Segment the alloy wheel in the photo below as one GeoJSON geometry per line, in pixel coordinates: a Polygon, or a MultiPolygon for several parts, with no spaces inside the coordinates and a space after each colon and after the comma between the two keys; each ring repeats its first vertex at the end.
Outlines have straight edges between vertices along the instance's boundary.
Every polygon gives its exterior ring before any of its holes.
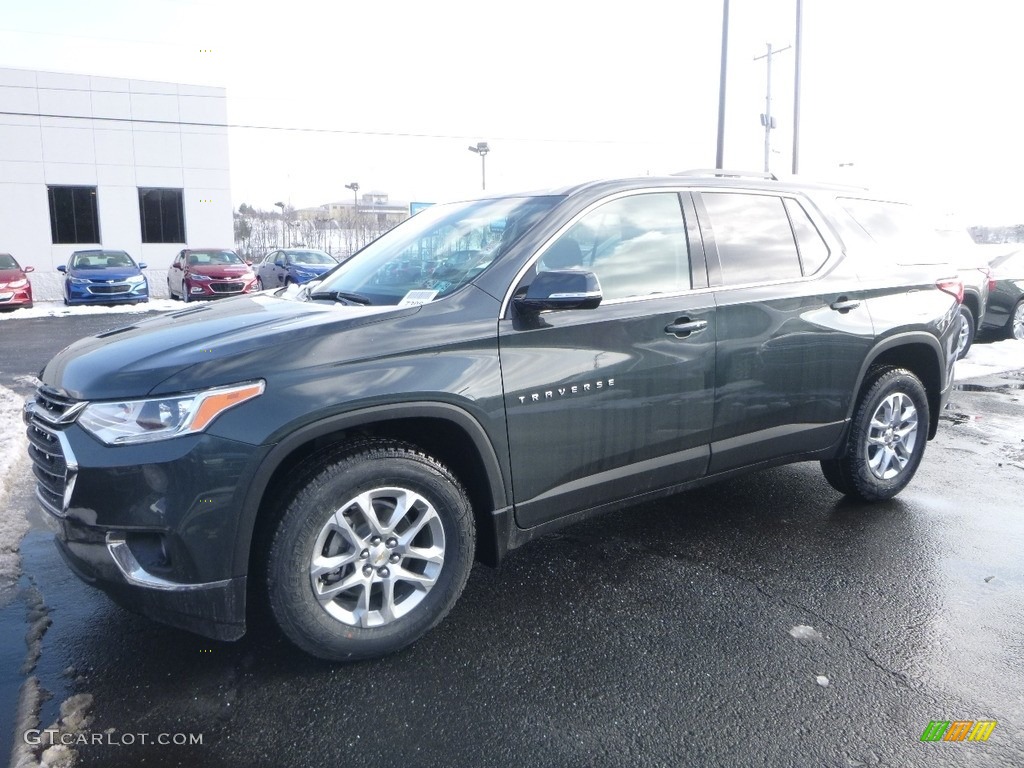
{"type": "Polygon", "coordinates": [[[918,412],[909,396],[901,392],[894,392],[886,397],[879,405],[872,417],[867,437],[866,456],[869,469],[874,476],[883,480],[889,480],[899,475],[911,460],[918,437],[918,412]]]}
{"type": "Polygon", "coordinates": [[[338,508],[319,532],[309,565],[311,586],[318,602],[327,613],[344,624],[361,627],[384,626],[407,614],[421,602],[434,586],[444,563],[445,537],[441,519],[432,504],[421,495],[407,488],[377,488],[361,493],[338,508]]]}

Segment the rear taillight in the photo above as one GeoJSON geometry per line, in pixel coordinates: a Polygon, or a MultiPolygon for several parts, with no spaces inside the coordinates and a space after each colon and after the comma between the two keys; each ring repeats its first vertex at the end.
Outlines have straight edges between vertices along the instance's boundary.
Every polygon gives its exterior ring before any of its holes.
{"type": "Polygon", "coordinates": [[[949,278],[937,281],[936,286],[941,290],[956,298],[958,304],[962,304],[964,295],[963,282],[958,278],[949,278]]]}
{"type": "Polygon", "coordinates": [[[983,267],[978,269],[984,274],[987,279],[988,283],[988,288],[990,292],[994,290],[996,286],[997,281],[994,277],[991,269],[987,267],[983,267]]]}

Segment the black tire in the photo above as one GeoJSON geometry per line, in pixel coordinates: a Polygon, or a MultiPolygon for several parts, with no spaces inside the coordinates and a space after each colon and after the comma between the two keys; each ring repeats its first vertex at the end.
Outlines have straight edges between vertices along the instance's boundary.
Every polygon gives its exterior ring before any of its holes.
{"type": "Polygon", "coordinates": [[[920,380],[911,372],[903,368],[879,367],[869,372],[862,389],[849,430],[845,454],[840,458],[821,462],[823,473],[830,485],[841,493],[868,502],[888,500],[899,493],[912,479],[923,457],[929,429],[929,406],[926,392],[920,380]]]}
{"type": "Polygon", "coordinates": [[[169,297],[172,301],[176,298],[175,294],[171,286],[170,280],[168,278],[167,284],[169,297]]]}
{"type": "Polygon", "coordinates": [[[413,643],[441,621],[460,596],[472,568],[475,539],[474,517],[464,489],[446,467],[435,459],[401,443],[377,441],[360,444],[326,460],[294,496],[277,525],[269,548],[266,577],[270,608],[279,627],[294,644],[311,655],[333,661],[352,661],[383,656],[413,643]],[[406,511],[389,529],[385,515],[400,507],[406,511]],[[313,559],[320,559],[324,567],[314,576],[313,559]],[[319,590],[333,588],[333,593],[318,599],[319,590]]]}
{"type": "Polygon", "coordinates": [[[256,283],[256,291],[259,292],[263,291],[264,287],[263,282],[261,278],[257,276],[256,283]]]}
{"type": "Polygon", "coordinates": [[[183,281],[182,285],[181,298],[184,303],[189,303],[190,301],[189,291],[186,284],[183,281]]]}
{"type": "Polygon", "coordinates": [[[957,360],[962,359],[966,356],[972,345],[975,337],[976,329],[976,321],[973,313],[971,309],[965,305],[961,305],[960,312],[963,321],[961,327],[958,344],[957,360]]]}

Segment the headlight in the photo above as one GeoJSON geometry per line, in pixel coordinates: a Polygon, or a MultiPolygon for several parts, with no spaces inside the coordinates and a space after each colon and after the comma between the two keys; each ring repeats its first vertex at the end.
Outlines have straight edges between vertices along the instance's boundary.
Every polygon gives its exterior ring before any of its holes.
{"type": "Polygon", "coordinates": [[[16,289],[24,287],[28,284],[27,278],[8,283],[6,287],[10,289],[16,289]]]}
{"type": "Polygon", "coordinates": [[[145,281],[144,275],[134,275],[126,278],[126,283],[136,284],[141,283],[145,281]]]}
{"type": "Polygon", "coordinates": [[[206,275],[194,273],[189,273],[188,276],[189,279],[195,281],[210,281],[212,278],[206,275]]]}
{"type": "Polygon", "coordinates": [[[77,421],[81,426],[104,443],[111,445],[156,441],[204,431],[215,418],[228,409],[261,395],[265,387],[265,381],[212,389],[192,394],[127,401],[89,403],[77,421]]]}
{"type": "Polygon", "coordinates": [[[91,282],[88,278],[73,277],[69,277],[70,282],[74,284],[88,284],[91,282]]]}

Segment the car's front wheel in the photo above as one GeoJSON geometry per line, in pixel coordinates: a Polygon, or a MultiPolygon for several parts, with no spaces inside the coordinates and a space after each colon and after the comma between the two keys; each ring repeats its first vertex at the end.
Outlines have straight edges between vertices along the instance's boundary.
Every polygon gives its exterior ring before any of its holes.
{"type": "Polygon", "coordinates": [[[475,536],[472,512],[464,490],[445,465],[405,444],[379,441],[362,444],[331,458],[302,485],[281,517],[271,541],[267,565],[267,585],[272,613],[283,632],[295,645],[316,657],[337,661],[357,660],[384,655],[409,645],[441,621],[460,595],[472,566],[475,536]]]}
{"type": "Polygon", "coordinates": [[[922,383],[912,372],[901,368],[879,367],[870,372],[862,389],[849,431],[845,455],[840,458],[820,462],[826,479],[840,493],[871,502],[890,499],[901,491],[914,476],[924,453],[929,425],[929,406],[926,392],[922,383]]]}
{"type": "Polygon", "coordinates": [[[263,280],[259,277],[257,277],[255,285],[255,291],[260,292],[264,290],[263,280]]]}

